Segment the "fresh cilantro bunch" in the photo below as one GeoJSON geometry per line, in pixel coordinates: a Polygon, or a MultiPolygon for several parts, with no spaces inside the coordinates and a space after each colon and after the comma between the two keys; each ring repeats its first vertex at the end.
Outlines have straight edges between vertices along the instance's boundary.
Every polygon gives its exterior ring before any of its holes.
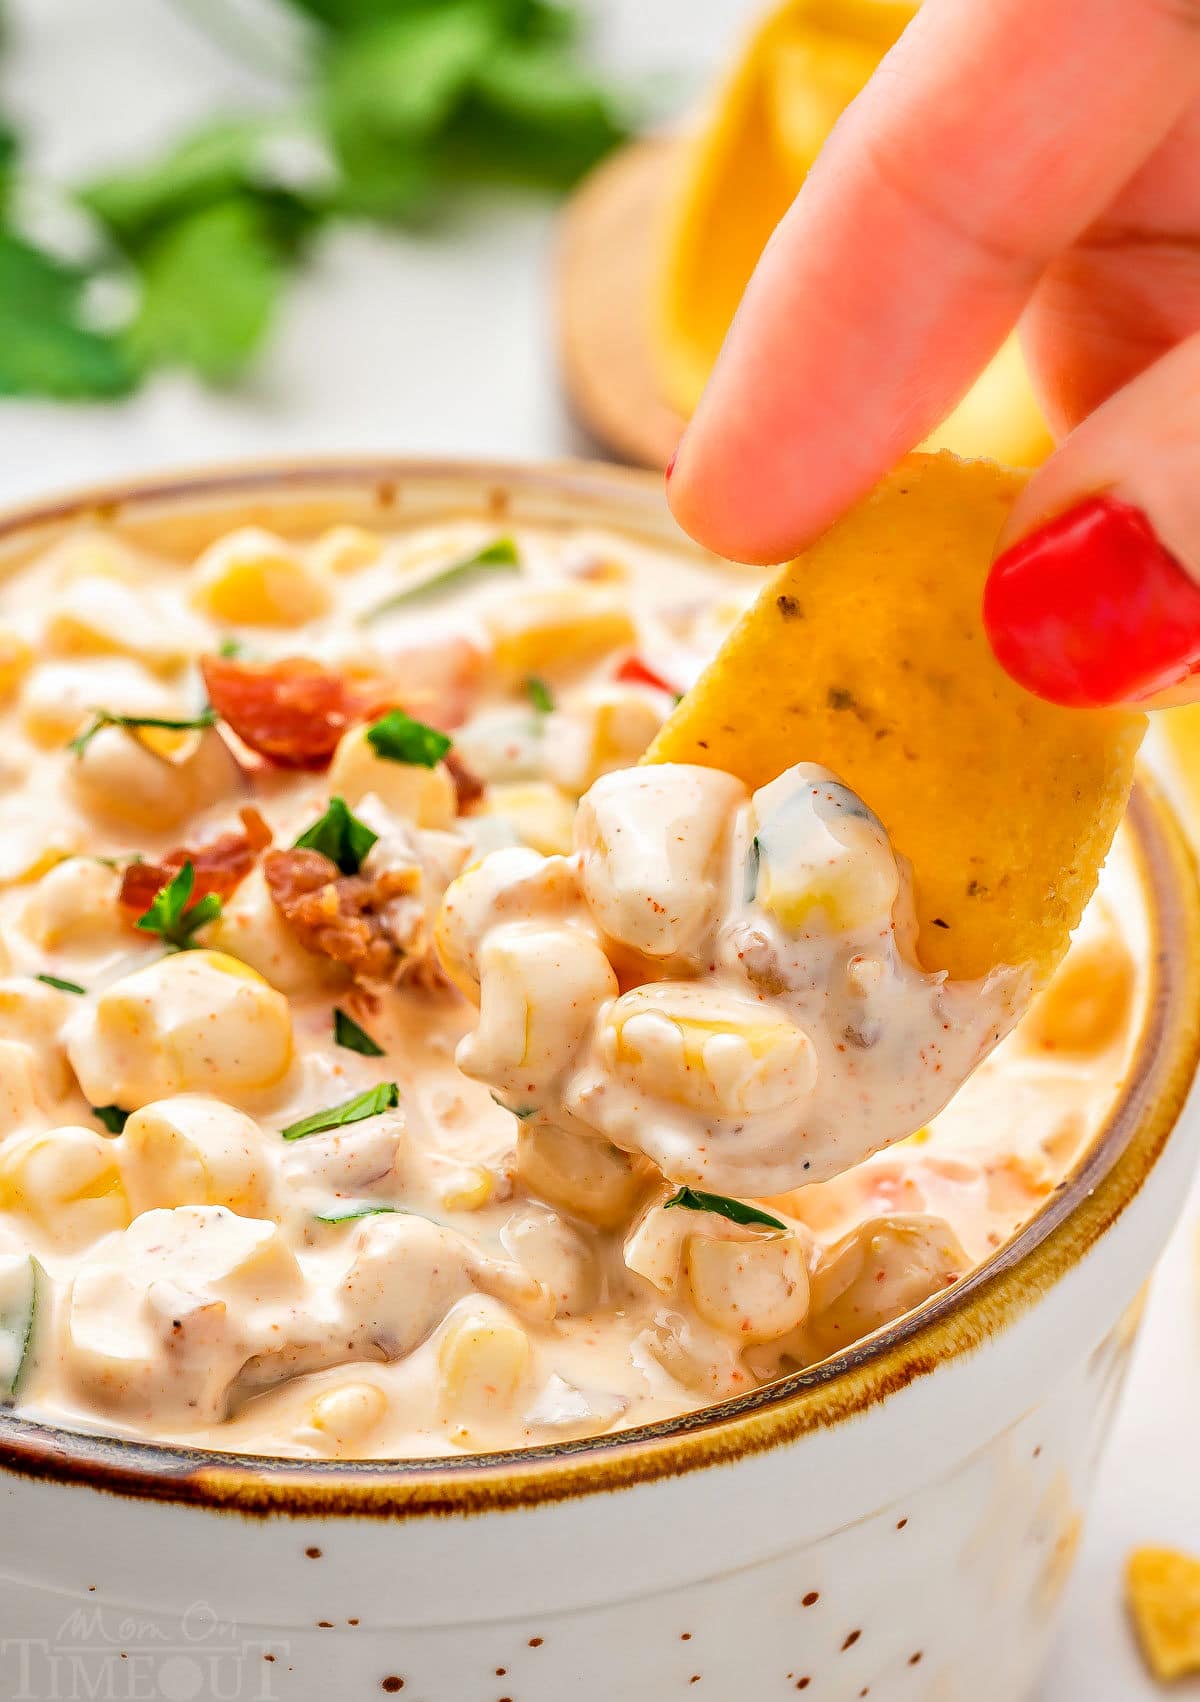
{"type": "MultiPolygon", "coordinates": [[[[301,24],[300,68],[291,79],[291,109],[215,120],[151,160],[68,191],[94,220],[99,240],[91,263],[68,262],[38,247],[22,229],[10,190],[21,181],[17,138],[0,124],[0,395],[38,394],[68,399],[121,396],[157,367],[184,367],[212,384],[236,380],[262,346],[291,273],[324,227],[342,217],[389,223],[428,222],[459,188],[497,181],[556,191],[569,187],[627,134],[617,101],[582,63],[576,13],[548,0],[277,0],[282,21],[301,24]],[[127,286],[133,310],[120,325],[96,317],[95,285],[115,278],[127,286]]],[[[217,29],[221,6],[188,10],[217,29]]]]}

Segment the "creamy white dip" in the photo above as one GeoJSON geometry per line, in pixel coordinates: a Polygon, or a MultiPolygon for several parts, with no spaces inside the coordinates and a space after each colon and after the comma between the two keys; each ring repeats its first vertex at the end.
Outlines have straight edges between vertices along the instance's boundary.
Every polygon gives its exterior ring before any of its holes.
{"type": "Polygon", "coordinates": [[[1136,958],[1111,906],[1095,905],[1058,981],[995,1052],[1025,992],[1020,968],[957,987],[917,966],[908,885],[880,823],[830,774],[802,763],[754,795],[715,770],[635,765],[754,587],[745,574],[697,567],[618,535],[460,521],[379,536],[341,527],[298,545],[243,527],[190,562],[160,559],[108,532],[79,532],[8,577],[0,595],[0,1399],[56,1423],[288,1456],[415,1456],[545,1443],[664,1419],[829,1355],[954,1282],[1036,1211],[1086,1144],[1122,1076],[1137,1021],[1136,958]]]}

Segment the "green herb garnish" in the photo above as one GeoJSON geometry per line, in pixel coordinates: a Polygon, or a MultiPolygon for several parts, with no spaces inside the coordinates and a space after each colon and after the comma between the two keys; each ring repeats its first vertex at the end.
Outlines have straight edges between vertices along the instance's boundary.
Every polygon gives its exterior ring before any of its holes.
{"type": "Polygon", "coordinates": [[[743,899],[748,904],[756,899],[761,863],[761,845],[757,834],[752,840],[747,856],[744,874],[743,899]]]}
{"type": "Polygon", "coordinates": [[[474,553],[393,594],[364,613],[360,618],[362,622],[369,622],[396,609],[432,596],[460,590],[474,579],[495,572],[510,573],[519,570],[520,560],[516,544],[513,538],[503,535],[474,553]]]}
{"type": "Polygon", "coordinates": [[[194,717],[174,718],[119,714],[98,708],[90,725],[68,743],[68,748],[80,758],[96,735],[107,727],[118,727],[123,729],[154,728],[178,731],[201,730],[213,726],[219,718],[215,709],[208,707],[194,717]]]}
{"type": "Polygon", "coordinates": [[[758,1208],[727,1196],[681,1187],[676,1194],[664,1203],[664,1209],[679,1207],[716,1214],[742,1226],[759,1225],[785,1232],[787,1227],[781,1220],[758,1208]]]}
{"type": "Polygon", "coordinates": [[[34,978],[51,987],[64,992],[76,995],[83,995],[87,992],[84,987],[76,983],[45,973],[38,973],[34,978]]]}
{"type": "Polygon", "coordinates": [[[438,730],[408,716],[403,710],[394,709],[368,728],[366,734],[367,741],[381,758],[398,763],[432,768],[444,757],[452,742],[448,736],[438,730]]]}
{"type": "MultiPolygon", "coordinates": [[[[447,205],[474,208],[478,189],[566,191],[630,133],[625,102],[588,68],[580,42],[586,8],[556,0],[277,0],[267,29],[232,5],[181,2],[179,10],[230,58],[233,78],[269,97],[239,112],[203,120],[124,167],[87,182],[43,185],[40,167],[30,180],[16,134],[0,119],[0,394],[102,399],[127,394],[158,369],[188,369],[210,383],[226,383],[246,369],[270,333],[288,284],[324,233],[346,219],[423,228],[447,205]],[[28,179],[74,222],[84,215],[95,237],[81,258],[65,258],[30,232],[20,192],[28,179]]],[[[113,37],[96,76],[119,79],[121,46],[113,37]]]]}
{"type": "Polygon", "coordinates": [[[244,654],[246,647],[242,641],[233,637],[227,637],[220,642],[218,649],[219,656],[224,659],[234,659],[244,654]]]}
{"type": "Polygon", "coordinates": [[[339,1224],[375,1215],[401,1213],[403,1209],[389,1204],[362,1205],[326,1213],[320,1212],[312,1214],[317,1221],[328,1224],[339,1224]]]}
{"type": "Polygon", "coordinates": [[[333,795],[325,811],[295,842],[296,848],[315,849],[334,863],[343,875],[356,874],[378,837],[367,825],[354,815],[340,796],[333,795]]]}
{"type": "Polygon", "coordinates": [[[373,1117],[399,1105],[398,1085],[392,1081],[381,1083],[343,1103],[312,1114],[307,1117],[287,1126],[280,1131],[285,1140],[296,1140],[373,1117]]]}
{"type": "Polygon", "coordinates": [[[340,1008],[334,1007],[334,1035],[336,1043],[345,1048],[369,1057],[384,1056],[384,1049],[352,1018],[340,1008]]]}
{"type": "Polygon", "coordinates": [[[123,1130],[128,1119],[132,1114],[115,1105],[110,1105],[99,1107],[92,1107],[92,1113],[105,1129],[114,1134],[120,1134],[123,1130]]]}
{"type": "Polygon", "coordinates": [[[156,894],[149,907],[135,924],[138,929],[159,935],[165,944],[177,950],[190,949],[194,943],[192,937],[198,929],[215,920],[222,914],[221,898],[212,892],[192,903],[195,881],[195,867],[189,858],[179,870],[156,894]]]}
{"type": "Polygon", "coordinates": [[[539,715],[546,715],[554,711],[554,699],[545,681],[536,676],[529,676],[524,682],[527,695],[534,710],[539,715]]]}

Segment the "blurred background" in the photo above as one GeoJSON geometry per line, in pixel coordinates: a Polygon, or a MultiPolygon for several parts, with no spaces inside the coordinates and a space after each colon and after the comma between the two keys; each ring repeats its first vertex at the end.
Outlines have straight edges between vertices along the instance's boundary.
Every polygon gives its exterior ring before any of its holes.
{"type": "MultiPolygon", "coordinates": [[[[630,457],[661,466],[729,305],[715,299],[705,324],[687,322],[699,275],[717,269],[727,297],[749,263],[720,224],[732,192],[767,220],[886,41],[836,45],[761,37],[700,163],[659,170],[678,128],[694,128],[744,53],[758,10],[740,0],[6,0],[0,55],[0,502],[116,475],[257,456],[365,450],[526,458],[595,453],[598,436],[630,457]],[[779,102],[789,94],[770,161],[738,141],[750,102],[779,102]],[[596,165],[603,173],[572,207],[568,196],[596,165]],[[574,267],[562,267],[564,217],[570,221],[574,267]]],[[[1157,1280],[1131,1386],[1088,1528],[1044,1702],[1135,1702],[1154,1693],[1131,1648],[1120,1605],[1123,1558],[1139,1542],[1195,1547],[1195,1436],[1200,1399],[1194,1205],[1157,1280]]],[[[958,448],[1032,461],[1045,447],[1013,346],[945,438],[958,448]]]]}

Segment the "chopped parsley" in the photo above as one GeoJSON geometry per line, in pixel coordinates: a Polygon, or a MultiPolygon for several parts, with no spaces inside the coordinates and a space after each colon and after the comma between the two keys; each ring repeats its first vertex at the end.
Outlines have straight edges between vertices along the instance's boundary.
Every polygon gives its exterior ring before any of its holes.
{"type": "Polygon", "coordinates": [[[83,986],[47,973],[39,973],[34,978],[51,987],[64,992],[76,995],[83,995],[87,992],[83,986]]]}
{"type": "Polygon", "coordinates": [[[511,536],[501,536],[472,554],[393,594],[364,613],[360,618],[362,622],[370,622],[398,608],[427,598],[458,590],[478,577],[496,572],[511,573],[519,570],[520,560],[516,543],[511,536]]]}
{"type": "Polygon", "coordinates": [[[87,728],[68,743],[68,748],[78,757],[82,756],[94,738],[107,727],[116,727],[128,730],[151,728],[178,731],[202,730],[213,726],[219,718],[215,709],[207,707],[194,717],[175,718],[120,714],[103,709],[95,709],[92,721],[87,728]]]}
{"type": "Polygon", "coordinates": [[[381,1083],[345,1102],[314,1113],[280,1130],[284,1140],[296,1140],[373,1117],[399,1105],[398,1085],[393,1081],[381,1083]]]}
{"type": "Polygon", "coordinates": [[[448,736],[436,729],[410,717],[403,710],[393,709],[367,729],[366,738],[378,756],[393,762],[432,768],[444,757],[452,742],[448,736]]]}
{"type": "Polygon", "coordinates": [[[369,827],[352,813],[341,796],[333,795],[325,811],[295,842],[296,848],[315,849],[336,865],[343,875],[356,874],[378,837],[369,827]]]}
{"type": "Polygon", "coordinates": [[[195,880],[195,867],[189,858],[179,870],[156,894],[149,907],[135,924],[139,930],[158,934],[165,944],[177,950],[190,949],[194,943],[192,936],[202,927],[218,918],[223,910],[219,895],[211,892],[192,903],[195,880]]]}
{"type": "Polygon", "coordinates": [[[781,1220],[758,1208],[726,1196],[682,1187],[665,1204],[664,1209],[676,1207],[706,1212],[721,1216],[739,1225],[759,1225],[782,1231],[787,1227],[781,1220]]]}
{"type": "Polygon", "coordinates": [[[400,1213],[402,1208],[387,1204],[368,1204],[353,1206],[328,1212],[318,1212],[313,1214],[317,1221],[328,1224],[339,1224],[368,1217],[374,1215],[400,1213]]]}
{"type": "Polygon", "coordinates": [[[100,1107],[92,1107],[92,1113],[108,1132],[114,1134],[121,1134],[131,1113],[115,1105],[108,1105],[100,1107]]]}
{"type": "Polygon", "coordinates": [[[384,1049],[351,1017],[343,1009],[334,1007],[334,1037],[337,1044],[345,1048],[369,1057],[379,1057],[384,1055],[384,1049]]]}
{"type": "Polygon", "coordinates": [[[756,899],[761,865],[761,847],[759,838],[756,834],[752,840],[747,855],[744,877],[743,896],[744,902],[751,903],[756,899]]]}
{"type": "Polygon", "coordinates": [[[546,715],[552,713],[555,706],[552,694],[545,681],[536,676],[529,676],[524,682],[526,693],[535,712],[539,715],[546,715]]]}

